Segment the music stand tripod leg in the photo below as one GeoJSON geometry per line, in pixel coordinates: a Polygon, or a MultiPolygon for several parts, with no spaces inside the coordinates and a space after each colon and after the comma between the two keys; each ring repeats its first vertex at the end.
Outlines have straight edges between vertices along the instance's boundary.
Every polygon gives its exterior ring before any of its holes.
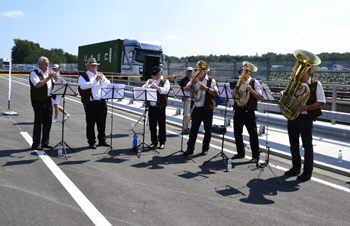
{"type": "MultiPolygon", "coordinates": [[[[182,130],[181,135],[182,133],[181,138],[181,148],[180,150],[173,153],[167,156],[163,157],[163,159],[164,159],[173,155],[178,154],[176,153],[180,153],[184,154],[185,152],[183,150],[183,135],[184,131],[183,130],[183,126],[182,126],[182,130]]],[[[185,156],[187,157],[195,163],[196,163],[194,159],[187,155],[185,156]]],[[[183,125],[184,121],[183,119],[182,121],[182,125],[183,125]]]]}

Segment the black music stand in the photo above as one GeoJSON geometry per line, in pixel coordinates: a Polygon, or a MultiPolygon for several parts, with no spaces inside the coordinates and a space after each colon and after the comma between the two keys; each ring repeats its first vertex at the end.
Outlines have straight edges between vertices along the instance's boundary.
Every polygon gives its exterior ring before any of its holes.
{"type": "MultiPolygon", "coordinates": [[[[142,145],[142,152],[145,151],[145,145],[150,149],[160,154],[158,151],[153,148],[152,148],[147,144],[143,141],[145,141],[145,134],[146,118],[148,114],[148,101],[152,101],[156,102],[157,100],[157,91],[156,89],[146,88],[135,87],[134,90],[134,100],[144,101],[145,103],[144,102],[145,109],[143,115],[140,117],[143,117],[143,129],[142,133],[143,139],[142,143],[137,146],[138,147],[142,145]]],[[[141,152],[138,152],[137,157],[140,158],[141,152]]],[[[134,149],[133,147],[132,151],[134,149]]]]}
{"type": "Polygon", "coordinates": [[[267,84],[262,84],[259,86],[262,91],[264,101],[265,100],[267,100],[268,104],[267,112],[266,129],[266,154],[264,163],[259,164],[257,161],[256,167],[260,170],[256,182],[258,181],[260,177],[263,172],[265,167],[268,167],[270,170],[281,183],[282,183],[281,181],[274,172],[269,164],[270,150],[270,148],[268,144],[268,125],[269,111],[269,107],[270,101],[271,101],[275,100],[270,89],[267,84]]]}
{"type": "MultiPolygon", "coordinates": [[[[181,97],[189,98],[190,96],[191,95],[186,95],[187,91],[186,94],[183,89],[178,85],[174,85],[170,86],[170,88],[173,92],[175,97],[181,97]]],[[[182,119],[182,123],[181,142],[181,148],[180,150],[173,153],[167,156],[163,157],[163,159],[167,158],[167,157],[171,156],[180,152],[184,154],[185,152],[183,150],[183,142],[184,126],[184,119],[182,119]]],[[[187,155],[187,157],[195,163],[194,159],[187,155]]]]}
{"type": "MultiPolygon", "coordinates": [[[[63,104],[62,109],[63,107],[63,112],[65,112],[65,95],[67,95],[76,96],[79,85],[78,83],[66,82],[61,82],[59,83],[55,83],[52,91],[51,94],[56,95],[62,95],[63,100],[63,104]]],[[[67,146],[73,153],[74,151],[64,140],[64,126],[65,122],[64,118],[64,114],[62,114],[62,140],[50,150],[50,151],[59,146],[62,146],[63,148],[66,160],[68,159],[66,148],[67,146]]]]}
{"type": "Polygon", "coordinates": [[[101,90],[101,99],[111,99],[112,101],[111,120],[111,125],[110,140],[110,144],[108,148],[104,153],[108,153],[111,155],[113,154],[114,150],[112,145],[113,125],[113,108],[114,110],[113,103],[113,99],[122,99],[124,98],[125,84],[103,84],[101,90]]]}
{"type": "MultiPolygon", "coordinates": [[[[229,99],[233,99],[232,94],[229,83],[218,83],[219,95],[221,98],[226,99],[226,102],[224,114],[224,127],[226,128],[226,121],[227,107],[227,103],[229,99]]],[[[224,148],[224,139],[226,131],[226,129],[225,129],[223,133],[222,134],[222,146],[221,151],[210,159],[204,162],[202,165],[204,165],[208,162],[217,157],[220,156],[222,157],[226,168],[227,168],[227,161],[228,157],[226,155],[223,150],[224,148]]]]}

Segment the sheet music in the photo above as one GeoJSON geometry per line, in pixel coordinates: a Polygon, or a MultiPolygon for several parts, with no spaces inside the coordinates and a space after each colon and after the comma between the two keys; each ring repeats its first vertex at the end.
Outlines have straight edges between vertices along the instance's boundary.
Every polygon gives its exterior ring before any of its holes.
{"type": "Polygon", "coordinates": [[[232,94],[230,87],[230,84],[228,83],[218,83],[219,96],[222,98],[231,99],[233,99],[232,94]]]}
{"type": "Polygon", "coordinates": [[[102,90],[101,94],[101,98],[104,99],[120,99],[124,98],[125,84],[102,84],[102,86],[101,90],[102,90]]]}
{"type": "Polygon", "coordinates": [[[135,100],[146,101],[157,101],[157,90],[155,89],[147,88],[135,87],[134,90],[134,98],[135,100]]]}
{"type": "Polygon", "coordinates": [[[56,95],[69,95],[76,96],[76,95],[79,85],[78,83],[70,82],[58,82],[60,83],[55,83],[53,89],[52,88],[51,94],[56,95]]]}

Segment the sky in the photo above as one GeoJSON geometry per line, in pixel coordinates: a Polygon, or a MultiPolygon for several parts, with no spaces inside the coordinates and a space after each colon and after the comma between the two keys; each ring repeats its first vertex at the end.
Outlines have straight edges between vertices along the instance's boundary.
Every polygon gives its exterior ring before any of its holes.
{"type": "Polygon", "coordinates": [[[11,49],[14,45],[14,39],[19,39],[31,41],[46,49],[57,48],[74,55],[78,55],[78,46],[118,39],[137,39],[157,42],[162,44],[164,54],[179,57],[206,55],[261,55],[270,52],[281,54],[293,53],[294,49],[303,49],[318,54],[325,52],[345,53],[350,51],[350,0],[244,0],[179,0],[175,1],[161,0],[86,0],[82,1],[66,0],[57,1],[25,0],[14,0],[1,4],[0,13],[0,58],[10,58],[11,49]]]}

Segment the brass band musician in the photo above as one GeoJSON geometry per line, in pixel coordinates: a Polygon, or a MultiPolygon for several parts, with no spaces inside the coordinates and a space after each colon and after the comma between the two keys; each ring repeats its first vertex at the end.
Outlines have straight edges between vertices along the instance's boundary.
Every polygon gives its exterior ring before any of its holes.
{"type": "Polygon", "coordinates": [[[234,106],[235,111],[234,116],[234,134],[237,152],[232,158],[245,158],[245,149],[243,141],[243,128],[245,125],[249,134],[250,146],[252,153],[252,158],[249,163],[258,163],[260,155],[259,148],[259,142],[258,138],[256,121],[255,110],[257,107],[257,101],[262,99],[262,92],[259,87],[260,83],[255,79],[251,78],[250,74],[252,71],[256,71],[258,69],[252,70],[256,67],[248,62],[243,62],[243,64],[247,63],[246,65],[250,64],[250,68],[244,65],[239,69],[239,74],[241,74],[242,84],[240,87],[235,87],[232,93],[233,97],[235,97],[240,93],[245,92],[252,95],[247,95],[247,99],[242,102],[240,102],[243,97],[239,96],[239,101],[235,101],[234,106]],[[242,72],[246,72],[244,76],[242,72]]]}
{"type": "Polygon", "coordinates": [[[151,135],[151,143],[150,147],[157,147],[159,141],[160,149],[164,149],[166,141],[166,108],[168,101],[168,94],[170,90],[170,84],[168,79],[163,78],[162,73],[162,69],[158,66],[154,66],[152,69],[152,75],[153,79],[149,79],[142,87],[147,88],[152,88],[157,90],[157,102],[150,101],[149,106],[149,127],[151,135]],[[157,136],[157,123],[159,128],[158,139],[157,136]]]}
{"type": "MultiPolygon", "coordinates": [[[[292,168],[285,172],[284,174],[288,176],[298,176],[297,180],[303,181],[307,181],[311,179],[313,168],[314,156],[312,140],[313,121],[315,121],[318,116],[322,115],[320,107],[321,108],[325,105],[326,101],[324,91],[322,85],[318,80],[312,79],[311,75],[315,71],[313,67],[309,67],[303,75],[300,80],[301,82],[307,84],[310,90],[310,93],[305,106],[298,106],[297,110],[301,113],[293,120],[288,120],[287,126],[290,145],[290,149],[292,157],[292,168]],[[304,163],[303,172],[301,175],[301,161],[299,141],[299,136],[301,136],[303,148],[304,148],[304,163]]],[[[286,94],[286,90],[280,92],[281,99],[285,98],[289,94],[286,94]]]]}
{"type": "Polygon", "coordinates": [[[186,91],[189,91],[194,98],[194,108],[191,115],[192,121],[192,126],[190,131],[189,138],[187,145],[187,149],[184,155],[193,155],[195,148],[195,143],[197,139],[198,131],[202,121],[204,125],[205,134],[202,144],[202,150],[201,154],[206,155],[208,151],[211,138],[211,134],[213,115],[213,111],[215,104],[215,98],[218,94],[218,89],[215,81],[212,77],[207,75],[207,73],[210,69],[209,65],[203,61],[198,61],[196,68],[196,73],[186,87],[186,91]]]}

